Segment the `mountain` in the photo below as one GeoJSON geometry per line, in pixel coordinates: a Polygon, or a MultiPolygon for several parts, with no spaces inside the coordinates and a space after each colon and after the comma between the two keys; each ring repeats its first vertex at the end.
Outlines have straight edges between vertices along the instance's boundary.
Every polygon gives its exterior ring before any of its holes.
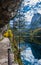
{"type": "Polygon", "coordinates": [[[41,27],[41,14],[37,13],[35,14],[34,15],[32,18],[30,26],[31,26],[31,29],[35,29],[41,27]]]}

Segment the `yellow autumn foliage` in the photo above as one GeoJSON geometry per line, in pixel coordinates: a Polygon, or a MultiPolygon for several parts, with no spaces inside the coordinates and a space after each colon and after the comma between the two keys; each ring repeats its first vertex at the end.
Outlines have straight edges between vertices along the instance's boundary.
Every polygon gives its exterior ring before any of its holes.
{"type": "Polygon", "coordinates": [[[5,37],[12,38],[13,36],[13,34],[11,30],[6,31],[3,35],[5,37]]]}

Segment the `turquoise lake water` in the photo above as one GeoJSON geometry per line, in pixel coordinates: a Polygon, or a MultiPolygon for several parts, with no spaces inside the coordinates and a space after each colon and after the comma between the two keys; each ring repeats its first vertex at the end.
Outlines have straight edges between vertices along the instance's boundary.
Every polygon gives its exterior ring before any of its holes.
{"type": "Polygon", "coordinates": [[[25,43],[20,45],[21,48],[25,47],[23,51],[21,53],[21,57],[22,61],[24,64],[25,65],[41,65],[41,46],[36,44],[25,43]]]}

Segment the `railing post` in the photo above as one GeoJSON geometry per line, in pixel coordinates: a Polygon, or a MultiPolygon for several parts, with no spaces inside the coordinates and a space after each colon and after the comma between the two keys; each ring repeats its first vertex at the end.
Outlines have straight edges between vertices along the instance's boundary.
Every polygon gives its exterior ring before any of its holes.
{"type": "Polygon", "coordinates": [[[8,65],[12,65],[11,59],[10,52],[11,51],[9,47],[8,50],[8,65]]]}

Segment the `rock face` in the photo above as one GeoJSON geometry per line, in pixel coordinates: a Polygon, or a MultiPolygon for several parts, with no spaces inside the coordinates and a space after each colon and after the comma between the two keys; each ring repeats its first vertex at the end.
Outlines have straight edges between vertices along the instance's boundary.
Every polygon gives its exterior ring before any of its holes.
{"type": "Polygon", "coordinates": [[[2,64],[3,65],[4,63],[7,64],[8,59],[8,55],[7,50],[9,46],[10,41],[9,40],[8,38],[4,38],[1,42],[0,40],[0,65],[2,64]]]}
{"type": "Polygon", "coordinates": [[[22,0],[0,0],[0,27],[2,27],[6,24],[7,24],[9,20],[15,16],[17,12],[17,10],[21,1],[22,0]]]}

